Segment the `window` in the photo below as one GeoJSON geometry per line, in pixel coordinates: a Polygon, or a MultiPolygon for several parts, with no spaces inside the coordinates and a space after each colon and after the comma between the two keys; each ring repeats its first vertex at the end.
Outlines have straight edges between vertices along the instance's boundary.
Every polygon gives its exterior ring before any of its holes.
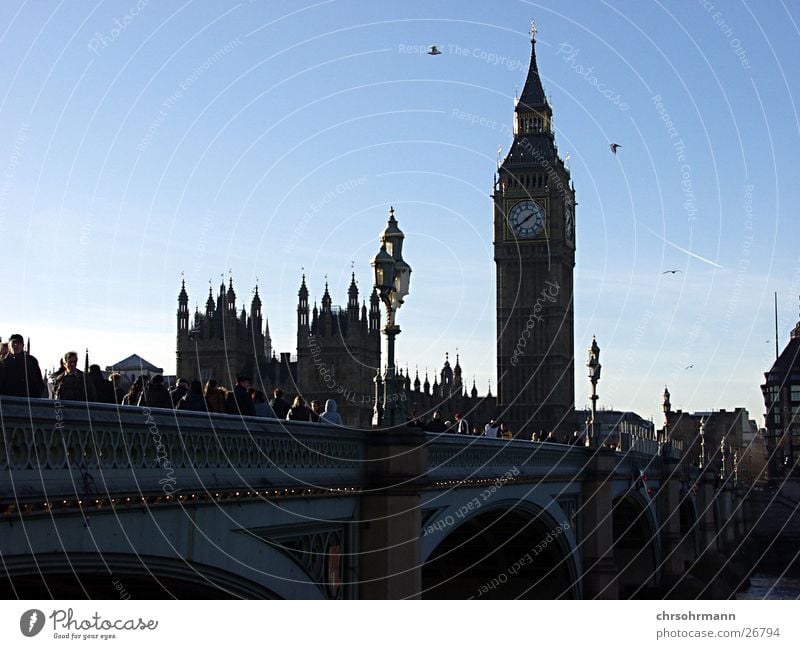
{"type": "Polygon", "coordinates": [[[792,385],[790,389],[790,397],[792,402],[800,402],[800,385],[792,385]]]}

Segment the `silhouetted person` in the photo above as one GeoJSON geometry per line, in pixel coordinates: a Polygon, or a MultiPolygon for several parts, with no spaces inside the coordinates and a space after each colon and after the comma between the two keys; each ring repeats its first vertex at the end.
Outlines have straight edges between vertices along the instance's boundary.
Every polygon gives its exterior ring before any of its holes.
{"type": "Polygon", "coordinates": [[[45,387],[37,359],[24,351],[24,342],[21,334],[13,334],[9,340],[9,353],[3,358],[0,385],[0,394],[11,396],[42,398],[45,387]]]}
{"type": "Polygon", "coordinates": [[[275,414],[270,406],[267,402],[265,394],[259,390],[251,389],[250,394],[253,401],[256,417],[275,418],[275,414]]]}
{"type": "Polygon", "coordinates": [[[311,421],[314,423],[318,423],[320,420],[320,416],[322,413],[322,408],[320,402],[317,400],[311,400],[311,406],[310,411],[311,421]]]}
{"type": "Polygon", "coordinates": [[[176,406],[177,410],[200,411],[207,411],[207,402],[203,393],[202,383],[198,380],[193,380],[187,392],[178,402],[176,406]]]}
{"type": "Polygon", "coordinates": [[[225,413],[225,394],[223,389],[219,387],[215,379],[209,379],[206,384],[205,391],[205,396],[208,406],[209,412],[221,413],[225,413]]]}
{"type": "Polygon", "coordinates": [[[92,384],[98,402],[112,404],[116,403],[114,389],[112,384],[104,378],[99,365],[94,364],[89,367],[89,378],[92,384]]]}
{"type": "Polygon", "coordinates": [[[178,378],[175,386],[169,392],[173,407],[177,408],[178,402],[189,392],[189,380],[182,378],[178,378]]]}
{"type": "Polygon", "coordinates": [[[125,395],[125,392],[122,388],[122,376],[118,373],[114,372],[108,376],[108,381],[111,385],[111,389],[113,393],[114,397],[114,403],[120,404],[125,395]]]}
{"type": "Polygon", "coordinates": [[[143,390],[144,380],[141,376],[135,379],[131,385],[127,393],[122,400],[121,405],[131,405],[133,406],[138,405],[139,399],[143,390]]]}
{"type": "Polygon", "coordinates": [[[439,433],[443,433],[448,430],[447,426],[443,420],[439,411],[435,411],[431,420],[426,427],[426,431],[430,432],[439,433]]]}
{"type": "Polygon", "coordinates": [[[297,395],[294,400],[293,404],[286,416],[286,420],[299,421],[304,421],[311,422],[311,411],[305,404],[304,400],[301,396],[297,395]]]}
{"type": "Polygon", "coordinates": [[[96,401],[96,396],[94,387],[90,379],[84,373],[77,369],[78,357],[77,352],[71,351],[64,354],[65,371],[56,378],[54,393],[55,399],[59,400],[82,401],[96,401]]]}
{"type": "Polygon", "coordinates": [[[170,395],[165,386],[162,375],[158,374],[153,376],[149,383],[143,390],[139,399],[138,405],[153,408],[165,408],[170,409],[173,407],[170,395]]]}
{"type": "Polygon", "coordinates": [[[332,399],[327,399],[324,412],[320,416],[320,422],[342,426],[343,422],[341,416],[338,412],[336,400],[332,399]]]}
{"type": "Polygon", "coordinates": [[[269,404],[272,408],[277,418],[281,419],[285,419],[290,409],[289,404],[283,398],[283,392],[280,388],[276,388],[273,392],[273,398],[269,404]]]}
{"type": "Polygon", "coordinates": [[[228,393],[225,402],[225,412],[228,414],[238,414],[244,416],[256,416],[254,404],[249,394],[248,389],[250,388],[251,378],[239,374],[236,385],[232,391],[228,393]]]}

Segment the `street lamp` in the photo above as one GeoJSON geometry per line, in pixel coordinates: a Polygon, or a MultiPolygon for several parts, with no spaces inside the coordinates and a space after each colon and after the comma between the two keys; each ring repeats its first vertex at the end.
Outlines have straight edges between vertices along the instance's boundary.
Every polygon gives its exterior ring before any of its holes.
{"type": "Polygon", "coordinates": [[[700,447],[699,458],[698,465],[699,463],[699,468],[703,468],[705,465],[705,418],[701,417],[699,432],[699,443],[700,447]]]}
{"type": "Polygon", "coordinates": [[[596,435],[596,404],[598,397],[596,393],[597,382],[599,381],[601,372],[601,365],[599,362],[600,349],[596,342],[595,336],[589,350],[589,358],[586,364],[588,370],[588,374],[592,387],[591,402],[592,400],[591,419],[589,429],[589,434],[585,442],[585,446],[596,446],[597,442],[596,435]]]}
{"type": "Polygon", "coordinates": [[[381,248],[371,263],[374,274],[374,286],[386,309],[387,317],[383,332],[387,338],[387,359],[383,380],[376,376],[376,403],[374,417],[375,424],[379,426],[385,424],[388,428],[404,424],[406,420],[404,387],[397,377],[395,357],[395,338],[400,332],[400,328],[395,322],[396,314],[409,292],[411,268],[402,258],[402,249],[404,236],[398,225],[394,215],[394,209],[390,206],[388,223],[380,238],[381,248]]]}

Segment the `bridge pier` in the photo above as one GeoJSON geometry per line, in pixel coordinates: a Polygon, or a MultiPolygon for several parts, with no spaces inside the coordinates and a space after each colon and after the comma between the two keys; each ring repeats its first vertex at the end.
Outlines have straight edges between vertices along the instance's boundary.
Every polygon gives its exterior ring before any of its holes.
{"type": "Polygon", "coordinates": [[[358,558],[360,599],[392,599],[419,598],[421,593],[421,493],[416,481],[427,474],[427,453],[425,434],[414,429],[401,429],[397,431],[376,431],[369,433],[366,450],[366,485],[361,500],[360,553],[358,558]]]}
{"type": "Polygon", "coordinates": [[[581,521],[583,532],[583,540],[581,544],[583,572],[582,581],[583,599],[618,599],[618,570],[613,558],[613,508],[612,479],[617,459],[612,452],[600,450],[588,462],[584,471],[585,479],[583,486],[583,504],[581,510],[581,521]]]}
{"type": "Polygon", "coordinates": [[[663,457],[662,465],[661,487],[659,491],[659,509],[666,517],[661,523],[661,548],[663,580],[669,584],[677,582],[683,575],[685,570],[685,558],[683,548],[683,538],[680,525],[681,487],[682,471],[676,458],[663,457]]]}
{"type": "Polygon", "coordinates": [[[717,533],[715,517],[715,500],[716,494],[714,486],[717,476],[713,470],[707,470],[702,473],[698,479],[698,492],[700,503],[700,507],[698,513],[698,519],[700,542],[701,545],[700,552],[701,557],[707,550],[716,550],[718,546],[717,539],[717,533]]]}

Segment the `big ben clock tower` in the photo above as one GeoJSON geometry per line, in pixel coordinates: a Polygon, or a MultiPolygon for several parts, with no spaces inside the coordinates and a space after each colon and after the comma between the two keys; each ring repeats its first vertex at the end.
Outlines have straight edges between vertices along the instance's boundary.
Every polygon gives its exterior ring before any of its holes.
{"type": "Polygon", "coordinates": [[[515,107],[513,143],[499,170],[494,189],[494,257],[496,264],[498,405],[500,416],[516,435],[529,438],[532,433],[571,433],[574,429],[574,359],[573,276],[575,261],[575,200],[569,172],[558,154],[552,127],[552,111],[543,91],[536,60],[535,43],[536,28],[534,23],[531,29],[531,57],[526,83],[515,107]]]}

